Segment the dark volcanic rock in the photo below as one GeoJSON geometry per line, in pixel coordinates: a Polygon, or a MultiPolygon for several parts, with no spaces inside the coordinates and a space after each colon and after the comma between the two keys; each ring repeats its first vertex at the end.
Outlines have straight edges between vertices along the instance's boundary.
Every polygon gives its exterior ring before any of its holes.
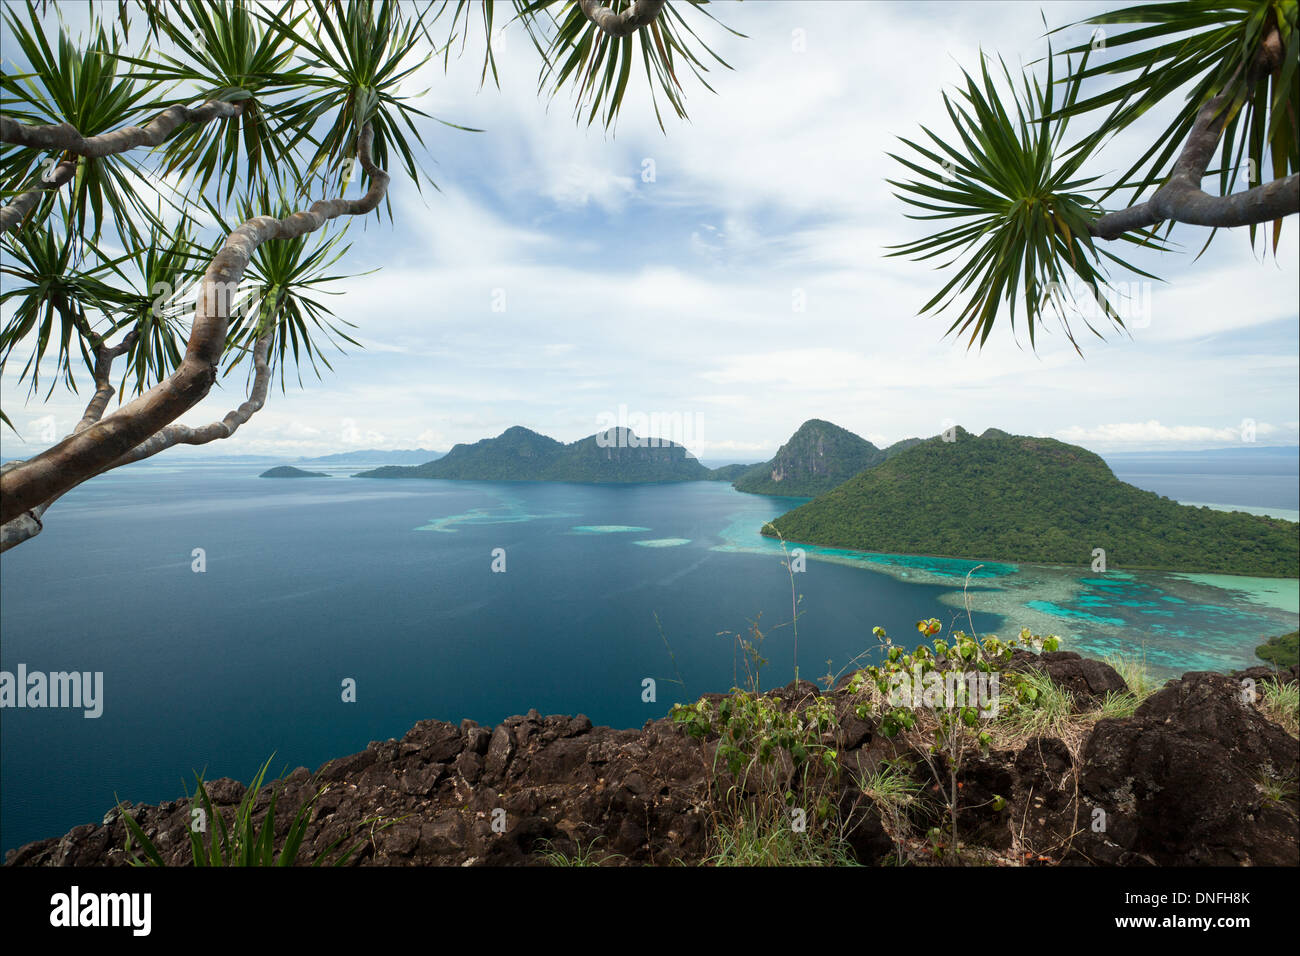
{"type": "Polygon", "coordinates": [[[1130,720],[1101,720],[1086,745],[1081,780],[1085,801],[1106,813],[1106,833],[1089,832],[1084,850],[1092,849],[1104,858],[1117,849],[1160,864],[1251,865],[1298,865],[1295,797],[1278,802],[1266,797],[1267,781],[1295,780],[1300,766],[1296,740],[1264,718],[1252,704],[1239,681],[1218,673],[1194,672],[1174,681],[1148,699],[1130,720]]]}
{"type": "Polygon", "coordinates": [[[205,784],[207,792],[214,805],[233,805],[238,804],[244,795],[246,788],[243,784],[231,778],[219,778],[205,784]]]}
{"type": "Polygon", "coordinates": [[[503,777],[507,767],[516,750],[516,745],[508,728],[503,724],[495,729],[491,735],[484,766],[485,780],[490,781],[497,781],[503,777]]]}
{"type": "MultiPolygon", "coordinates": [[[[295,808],[315,798],[311,822],[298,862],[305,865],[337,843],[355,865],[520,865],[540,863],[543,848],[570,854],[591,848],[625,864],[699,863],[710,852],[709,833],[733,782],[718,755],[720,737],[691,738],[669,719],[650,720],[639,731],[594,727],[588,718],[529,713],[492,727],[421,720],[399,740],[375,741],[364,751],[328,762],[313,775],[301,767],[280,783],[275,831],[282,840],[295,808]]],[[[1296,802],[1297,740],[1266,719],[1250,700],[1244,680],[1273,679],[1250,670],[1236,676],[1192,672],[1153,695],[1127,720],[1099,720],[1086,741],[1039,737],[1010,749],[968,753],[960,769],[958,802],[962,844],[996,860],[1087,864],[1297,864],[1296,802]]],[[[927,766],[931,759],[947,785],[947,767],[922,738],[910,744],[880,735],[875,715],[860,716],[843,679],[828,697],[838,721],[821,739],[839,752],[841,775],[817,766],[809,785],[834,793],[847,846],[861,863],[878,863],[898,852],[897,838],[923,848],[927,828],[944,823],[940,789],[927,766]],[[881,811],[864,792],[865,780],[886,762],[909,763],[925,797],[904,815],[881,811]]],[[[7,865],[125,865],[126,826],[115,808],[98,823],[9,852],[7,865]]],[[[1124,684],[1112,669],[1074,654],[1021,654],[1014,666],[1039,668],[1073,692],[1081,711],[1124,684]]],[[[188,864],[189,803],[176,801],[156,806],[126,805],[170,865],[188,864]]],[[[797,709],[825,696],[814,684],[800,681],[768,692],[782,711],[797,709]]],[[[246,789],[232,779],[207,784],[215,806],[229,822],[246,789]]],[[[787,753],[761,771],[772,786],[799,786],[787,753]]],[[[272,793],[268,786],[254,800],[259,825],[272,793]]],[[[754,774],[737,793],[759,790],[754,774]]]]}
{"type": "Polygon", "coordinates": [[[1024,669],[1031,668],[1046,672],[1055,684],[1071,692],[1079,704],[1096,704],[1109,693],[1122,693],[1129,690],[1123,679],[1109,664],[1094,659],[1082,658],[1078,653],[1062,651],[1035,655],[1019,649],[1013,656],[1010,669],[1024,669]]]}
{"type": "Polygon", "coordinates": [[[1288,668],[1278,668],[1257,665],[1240,671],[1234,671],[1231,676],[1236,679],[1249,678],[1257,682],[1274,681],[1284,684],[1300,681],[1300,665],[1293,665],[1288,668]]]}

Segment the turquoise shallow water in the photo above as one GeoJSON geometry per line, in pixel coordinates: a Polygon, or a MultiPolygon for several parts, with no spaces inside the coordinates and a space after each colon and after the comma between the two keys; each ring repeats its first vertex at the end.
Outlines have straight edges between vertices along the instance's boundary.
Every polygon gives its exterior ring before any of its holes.
{"type": "Polygon", "coordinates": [[[573,534],[616,534],[632,532],[644,532],[652,530],[646,527],[623,525],[598,525],[594,526],[575,526],[570,529],[573,534]]]}
{"type": "MultiPolygon", "coordinates": [[[[969,607],[1002,616],[1008,636],[1027,626],[1040,635],[1054,634],[1062,638],[1062,648],[1097,657],[1118,654],[1143,659],[1156,677],[1176,676],[1188,670],[1234,670],[1260,663],[1253,653],[1263,637],[1294,630],[1300,620],[1300,580],[1214,574],[1109,571],[1101,575],[1085,569],[883,554],[787,543],[786,550],[802,546],[811,560],[833,562],[887,574],[903,582],[960,585],[940,598],[942,603],[960,609],[969,607]]],[[[722,534],[727,540],[723,550],[769,553],[781,551],[781,542],[766,538],[754,541],[755,515],[747,511],[732,513],[722,534]]]]}

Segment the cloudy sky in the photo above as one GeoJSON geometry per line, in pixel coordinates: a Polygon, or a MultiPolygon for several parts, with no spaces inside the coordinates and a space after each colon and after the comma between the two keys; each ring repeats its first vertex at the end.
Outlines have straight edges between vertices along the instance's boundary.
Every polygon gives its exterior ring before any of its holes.
{"type": "MultiPolygon", "coordinates": [[[[341,282],[331,305],[365,347],[333,362],[336,370],[273,390],[266,407],[219,452],[303,456],[359,448],[446,448],[521,424],[566,441],[584,437],[617,411],[679,417],[693,450],[706,459],[764,459],[806,418],[826,418],[878,443],[935,434],[949,424],[1059,437],[1101,451],[1213,447],[1240,443],[1243,419],[1252,421],[1260,444],[1298,443],[1297,218],[1288,219],[1278,257],[1251,250],[1246,234],[1222,234],[1198,263],[1204,230],[1182,226],[1173,233],[1183,252],[1136,259],[1167,281],[1140,290],[1145,316],[1129,334],[1081,338],[1082,359],[1060,333],[1040,334],[1036,351],[1002,324],[981,352],[943,335],[950,321],[916,313],[945,280],[927,264],[886,257],[887,246],[921,234],[884,180],[902,171],[886,154],[925,125],[941,134],[949,129],[940,96],[986,51],[1002,55],[1014,71],[1047,53],[1038,5],[1019,3],[746,2],[718,4],[717,16],[747,37],[731,37],[697,14],[697,29],[734,68],[709,74],[716,93],[688,85],[689,122],[668,119],[660,132],[642,84],[629,94],[614,136],[575,122],[567,92],[550,103],[536,94],[537,57],[524,35],[508,28],[497,42],[502,87],[481,87],[474,46],[447,71],[429,64],[409,86],[422,109],[444,120],[485,130],[474,134],[431,123],[424,132],[439,193],[394,179],[393,220],[351,226],[348,272],[380,271],[341,282]]],[[[15,362],[2,381],[4,409],[28,438],[50,414],[63,434],[82,413],[76,396],[28,399],[15,362]]],[[[1121,171],[1163,125],[1156,116],[1115,140],[1088,169],[1102,175],[1121,171]]],[[[243,399],[234,375],[183,420],[194,425],[218,418],[243,399]]],[[[1042,5],[1050,27],[1065,25],[1104,8],[1096,3],[1042,5]]],[[[31,451],[7,432],[5,455],[31,451]]],[[[1059,46],[1089,38],[1085,26],[1066,34],[1059,46]]]]}

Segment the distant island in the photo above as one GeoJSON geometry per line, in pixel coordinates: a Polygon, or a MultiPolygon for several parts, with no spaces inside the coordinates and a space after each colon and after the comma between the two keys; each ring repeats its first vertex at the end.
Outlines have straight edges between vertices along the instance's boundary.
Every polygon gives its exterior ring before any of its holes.
{"type": "Polygon", "coordinates": [[[302,478],[329,477],[327,474],[319,472],[313,472],[300,469],[293,466],[286,465],[274,467],[262,473],[259,477],[264,478],[302,478]]]}
{"type": "Polygon", "coordinates": [[[741,476],[755,467],[753,464],[727,464],[713,469],[708,477],[711,480],[733,482],[741,476]]]}
{"type": "Polygon", "coordinates": [[[392,450],[365,449],[352,451],[341,452],[315,457],[298,459],[298,464],[347,464],[351,463],[362,464],[379,464],[414,465],[428,462],[443,456],[440,452],[424,449],[398,449],[392,450]]]}
{"type": "Polygon", "coordinates": [[[1300,575],[1300,525],[1280,519],[1187,506],[1119,481],[1098,454],[1053,439],[1010,435],[992,428],[978,437],[958,427],[941,436],[920,442],[776,519],[763,532],[789,541],[878,552],[1081,566],[1092,564],[1095,549],[1104,549],[1106,565],[1113,570],[1167,570],[1289,577],[1300,575]]]}
{"type": "Polygon", "coordinates": [[[839,426],[824,420],[812,419],[801,425],[770,461],[746,468],[734,478],[733,487],[742,492],[790,497],[813,497],[828,491],[862,471],[889,459],[894,455],[920,442],[918,438],[906,439],[883,449],[839,426]]]}
{"type": "Polygon", "coordinates": [[[714,479],[714,472],[689,455],[685,447],[669,441],[640,437],[626,428],[613,428],[567,444],[521,426],[513,426],[495,438],[484,439],[472,444],[457,444],[442,458],[415,466],[386,466],[359,473],[356,478],[426,478],[492,481],[536,481],[598,483],[678,482],[714,479]]]}

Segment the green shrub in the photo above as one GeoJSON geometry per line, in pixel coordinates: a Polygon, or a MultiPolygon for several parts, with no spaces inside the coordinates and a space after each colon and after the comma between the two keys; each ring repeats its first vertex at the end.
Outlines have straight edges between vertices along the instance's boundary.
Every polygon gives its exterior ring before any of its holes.
{"type": "MultiPolygon", "coordinates": [[[[953,860],[960,860],[958,812],[961,769],[967,756],[976,751],[986,752],[993,739],[987,720],[995,715],[1009,720],[1022,710],[1037,711],[1046,702],[1039,699],[1057,690],[1038,673],[1003,670],[1018,648],[1052,651],[1060,645],[1057,636],[1041,638],[1022,628],[1019,638],[1002,641],[995,634],[981,639],[959,630],[952,633],[952,642],[936,636],[943,626],[934,618],[916,623],[918,631],[932,640],[930,645],[920,644],[910,654],[890,639],[882,627],[872,628],[885,653],[883,662],[858,671],[848,684],[851,695],[862,699],[855,705],[858,716],[864,719],[876,711],[881,733],[888,738],[911,732],[927,735],[932,744],[912,748],[925,762],[947,806],[947,840],[937,827],[931,830],[931,841],[936,859],[946,855],[950,847],[953,860]],[[966,679],[971,675],[987,677],[985,686],[993,704],[982,710],[969,702],[966,679]]],[[[1003,809],[1006,799],[996,794],[991,802],[995,810],[1003,809]]],[[[1058,704],[1052,703],[1049,713],[1059,712],[1058,704]]]]}
{"type": "Polygon", "coordinates": [[[1266,643],[1256,648],[1256,656],[1278,668],[1290,668],[1300,662],[1300,631],[1270,638],[1266,643]]]}

